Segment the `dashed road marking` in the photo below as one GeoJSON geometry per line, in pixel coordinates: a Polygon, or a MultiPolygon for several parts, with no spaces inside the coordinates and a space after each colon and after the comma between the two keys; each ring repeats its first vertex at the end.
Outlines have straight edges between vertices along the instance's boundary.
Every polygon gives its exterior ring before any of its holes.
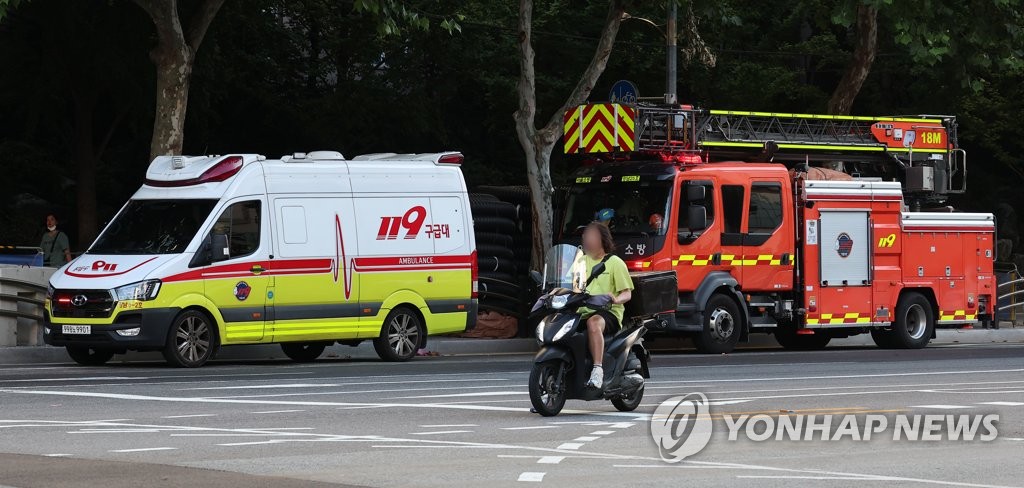
{"type": "Polygon", "coordinates": [[[182,415],[164,416],[160,418],[167,419],[174,419],[189,418],[208,417],[212,417],[217,415],[215,414],[190,414],[186,415],[182,415]]]}
{"type": "Polygon", "coordinates": [[[66,457],[71,456],[71,454],[61,453],[53,453],[51,454],[44,454],[45,457],[66,457]]]}
{"type": "Polygon", "coordinates": [[[979,403],[982,405],[1005,406],[1024,406],[1024,402],[1020,402],[998,401],[994,401],[992,402],[983,402],[979,403]]]}
{"type": "Polygon", "coordinates": [[[525,482],[542,482],[544,477],[546,473],[542,472],[524,472],[519,475],[518,481],[525,482]]]}
{"type": "Polygon", "coordinates": [[[934,405],[918,405],[908,407],[910,408],[917,408],[940,409],[945,410],[966,409],[970,409],[970,406],[956,405],[949,405],[938,404],[934,405]]]}
{"type": "Polygon", "coordinates": [[[582,448],[583,443],[564,443],[560,445],[555,449],[562,450],[578,450],[581,446],[582,448]]]}
{"type": "Polygon", "coordinates": [[[596,440],[600,437],[598,436],[582,436],[575,439],[574,440],[574,441],[579,442],[588,442],[596,440]]]}
{"type": "Polygon", "coordinates": [[[419,432],[415,432],[409,434],[411,435],[437,435],[448,434],[467,433],[471,433],[474,431],[466,430],[450,430],[446,431],[441,431],[419,432]]]}
{"type": "Polygon", "coordinates": [[[558,464],[566,458],[563,456],[543,456],[538,459],[537,464],[558,464]]]}
{"type": "Polygon", "coordinates": [[[420,425],[420,427],[427,428],[447,428],[470,427],[479,427],[479,424],[430,424],[426,425],[420,425]]]}
{"type": "Polygon", "coordinates": [[[609,435],[614,433],[614,431],[602,430],[604,431],[596,431],[591,433],[591,435],[600,436],[609,435]]]}
{"type": "Polygon", "coordinates": [[[262,411],[258,411],[250,412],[250,414],[266,414],[289,413],[293,413],[304,412],[307,410],[295,409],[290,410],[280,410],[262,411]]]}
{"type": "Polygon", "coordinates": [[[158,451],[175,450],[178,448],[172,447],[156,447],[152,448],[145,448],[129,449],[113,450],[107,451],[113,453],[126,453],[143,452],[158,451]]]}
{"type": "Polygon", "coordinates": [[[524,426],[522,427],[505,427],[500,430],[529,430],[544,429],[548,429],[559,428],[559,426],[524,426]]]}

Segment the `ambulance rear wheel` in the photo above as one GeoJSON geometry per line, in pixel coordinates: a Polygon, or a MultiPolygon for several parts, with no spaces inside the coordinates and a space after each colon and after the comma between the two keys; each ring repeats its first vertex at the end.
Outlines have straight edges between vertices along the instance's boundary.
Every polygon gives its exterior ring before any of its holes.
{"type": "Polygon", "coordinates": [[[413,358],[416,354],[420,344],[424,344],[425,329],[419,316],[411,309],[407,307],[399,307],[392,310],[386,318],[379,337],[374,340],[374,347],[379,357],[386,361],[405,361],[413,358]]]}
{"type": "Polygon", "coordinates": [[[893,326],[893,336],[896,346],[906,349],[917,349],[924,348],[929,342],[934,332],[935,322],[934,316],[930,302],[922,294],[911,292],[902,296],[898,302],[896,310],[895,322],[893,326]]]}
{"type": "Polygon", "coordinates": [[[67,346],[66,349],[70,357],[77,363],[84,366],[99,366],[108,362],[114,356],[114,351],[110,350],[98,349],[76,346],[67,346]]]}
{"type": "Polygon", "coordinates": [[[205,314],[196,310],[187,310],[178,315],[170,328],[166,344],[162,352],[167,362],[174,366],[181,367],[199,367],[206,363],[211,357],[216,346],[215,326],[209,317],[205,314]]]}
{"type": "Polygon", "coordinates": [[[281,348],[285,355],[296,362],[311,362],[317,359],[324,351],[328,344],[321,342],[316,342],[312,343],[282,343],[281,348]]]}
{"type": "Polygon", "coordinates": [[[734,300],[724,294],[714,294],[708,301],[705,309],[702,332],[695,336],[693,340],[698,352],[708,354],[719,354],[731,352],[737,345],[743,324],[740,311],[734,300]]]}

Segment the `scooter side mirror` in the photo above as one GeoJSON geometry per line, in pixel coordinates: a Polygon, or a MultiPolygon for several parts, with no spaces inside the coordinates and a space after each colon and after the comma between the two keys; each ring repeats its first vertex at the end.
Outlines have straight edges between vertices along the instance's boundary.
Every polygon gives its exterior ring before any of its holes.
{"type": "Polygon", "coordinates": [[[530,278],[539,286],[543,286],[544,279],[541,273],[535,270],[531,270],[529,273],[530,278]]]}

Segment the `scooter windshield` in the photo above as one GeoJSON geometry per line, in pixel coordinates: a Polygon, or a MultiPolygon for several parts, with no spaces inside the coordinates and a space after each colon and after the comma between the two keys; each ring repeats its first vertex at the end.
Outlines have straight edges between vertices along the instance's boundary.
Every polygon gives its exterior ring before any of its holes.
{"type": "Polygon", "coordinates": [[[556,288],[564,288],[579,291],[585,282],[588,271],[585,267],[582,250],[575,246],[567,244],[552,246],[546,254],[544,278],[544,290],[550,290],[556,288]]]}

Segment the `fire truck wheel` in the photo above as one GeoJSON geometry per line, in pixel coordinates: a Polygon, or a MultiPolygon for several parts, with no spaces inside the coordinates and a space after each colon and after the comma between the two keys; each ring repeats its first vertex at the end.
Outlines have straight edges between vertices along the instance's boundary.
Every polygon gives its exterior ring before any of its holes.
{"type": "Polygon", "coordinates": [[[824,349],[832,338],[830,336],[820,332],[812,335],[797,334],[794,330],[788,330],[784,331],[778,331],[774,334],[777,341],[784,349],[804,351],[824,349]]]}
{"type": "Polygon", "coordinates": [[[911,292],[902,296],[898,302],[896,310],[895,323],[893,329],[893,338],[898,347],[906,349],[919,349],[924,347],[929,343],[935,327],[935,321],[930,302],[922,294],[911,292]]]}
{"type": "Polygon", "coordinates": [[[703,331],[694,337],[694,343],[698,352],[709,354],[719,354],[732,352],[738,342],[743,324],[739,309],[734,300],[724,294],[713,294],[705,307],[703,331]]]}
{"type": "Polygon", "coordinates": [[[415,357],[418,347],[423,342],[422,337],[426,333],[420,317],[410,308],[402,306],[393,309],[386,318],[379,337],[374,340],[374,347],[379,357],[386,361],[405,361],[415,357]]]}

